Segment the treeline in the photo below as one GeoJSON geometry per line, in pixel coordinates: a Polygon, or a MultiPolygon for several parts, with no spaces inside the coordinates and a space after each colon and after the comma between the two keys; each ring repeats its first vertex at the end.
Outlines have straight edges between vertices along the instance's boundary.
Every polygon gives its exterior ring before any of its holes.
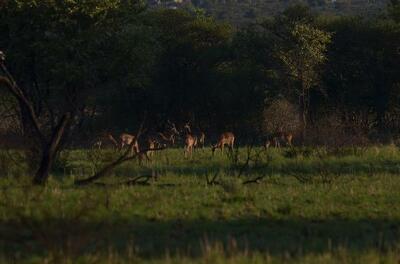
{"type": "MultiPolygon", "coordinates": [[[[180,10],[147,10],[141,2],[113,0],[84,2],[72,1],[13,1],[2,2],[0,16],[0,48],[7,56],[6,64],[26,96],[31,100],[40,121],[50,132],[66,110],[74,115],[71,130],[75,138],[87,138],[101,131],[135,132],[146,115],[146,128],[160,130],[167,120],[180,124],[190,121],[192,125],[211,134],[228,129],[248,137],[278,130],[291,130],[302,138],[311,138],[313,132],[305,132],[325,128],[330,124],[350,132],[350,124],[369,136],[373,130],[376,135],[398,134],[400,126],[399,106],[400,86],[400,25],[399,4],[393,1],[380,16],[374,18],[322,16],[312,12],[305,6],[294,6],[270,19],[240,29],[217,21],[198,11],[192,13],[180,10]]],[[[1,114],[10,121],[13,112],[25,133],[31,127],[25,109],[12,100],[6,90],[2,89],[1,114]]],[[[6,126],[16,128],[15,123],[3,121],[6,126]]]]}
{"type": "Polygon", "coordinates": [[[356,1],[346,0],[287,0],[283,1],[279,0],[161,0],[146,0],[150,8],[163,8],[191,10],[200,8],[210,15],[221,21],[227,21],[235,25],[243,25],[275,15],[289,7],[296,4],[301,4],[307,6],[313,10],[328,15],[351,15],[374,16],[387,6],[388,0],[379,0],[375,1],[361,0],[356,1]]]}
{"type": "MultiPolygon", "coordinates": [[[[287,8],[295,4],[302,4],[307,6],[313,10],[328,15],[357,15],[368,16],[375,15],[385,8],[386,4],[390,1],[382,0],[375,1],[361,0],[357,1],[345,0],[287,0],[283,1],[277,0],[191,0],[185,1],[181,4],[174,4],[179,8],[184,8],[188,9],[195,7],[204,9],[219,20],[224,20],[237,25],[241,25],[275,15],[287,8]]],[[[175,1],[166,1],[170,3],[175,1]]]]}

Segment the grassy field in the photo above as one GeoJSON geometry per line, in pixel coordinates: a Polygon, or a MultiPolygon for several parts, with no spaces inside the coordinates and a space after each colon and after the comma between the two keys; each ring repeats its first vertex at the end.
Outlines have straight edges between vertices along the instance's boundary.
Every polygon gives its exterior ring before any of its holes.
{"type": "Polygon", "coordinates": [[[210,149],[198,150],[192,159],[184,159],[182,150],[175,149],[160,152],[149,162],[139,165],[137,161],[128,162],[115,170],[113,174],[100,181],[105,184],[80,187],[73,186],[73,180],[89,176],[118,155],[112,151],[96,151],[72,150],[62,153],[50,182],[46,187],[31,187],[27,171],[28,166],[19,163],[18,157],[7,163],[3,152],[0,165],[3,175],[0,179],[0,263],[224,263],[400,263],[400,151],[394,146],[387,147],[353,148],[330,151],[323,149],[302,149],[268,150],[241,148],[232,155],[217,155],[212,158],[210,149]],[[141,175],[157,175],[144,185],[128,186],[122,183],[141,175]],[[242,184],[258,178],[257,183],[242,184]],[[216,184],[207,184],[214,176],[216,184]]]}

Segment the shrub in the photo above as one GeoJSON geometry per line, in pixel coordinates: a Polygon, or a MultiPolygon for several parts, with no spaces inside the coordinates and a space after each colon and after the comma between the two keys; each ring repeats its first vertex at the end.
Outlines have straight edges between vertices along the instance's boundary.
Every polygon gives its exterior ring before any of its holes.
{"type": "Polygon", "coordinates": [[[297,131],[300,125],[299,112],[296,106],[295,106],[285,99],[278,99],[273,101],[269,106],[264,109],[263,115],[264,119],[263,128],[264,132],[271,133],[281,131],[285,131],[292,132],[297,131]]]}
{"type": "Polygon", "coordinates": [[[318,120],[310,129],[307,135],[306,144],[311,145],[321,145],[325,147],[328,154],[344,156],[343,155],[353,154],[357,155],[365,151],[365,149],[370,143],[368,136],[369,126],[357,118],[345,118],[341,115],[337,113],[333,113],[318,120]]]}
{"type": "Polygon", "coordinates": [[[0,150],[0,176],[7,177],[18,177],[23,175],[27,173],[28,171],[25,161],[25,158],[22,152],[16,151],[4,150],[0,150]]]}

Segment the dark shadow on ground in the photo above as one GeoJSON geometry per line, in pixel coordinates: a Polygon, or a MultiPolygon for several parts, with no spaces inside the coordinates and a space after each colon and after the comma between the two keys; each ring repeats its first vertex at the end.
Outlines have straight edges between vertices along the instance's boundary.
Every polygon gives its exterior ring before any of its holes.
{"type": "Polygon", "coordinates": [[[138,255],[143,258],[164,258],[167,251],[172,256],[178,252],[193,257],[200,256],[205,244],[221,243],[226,246],[234,241],[236,245],[235,251],[261,252],[276,256],[287,254],[294,256],[299,252],[303,254],[312,253],[323,253],[340,246],[353,251],[376,250],[383,252],[400,242],[400,221],[394,221],[382,219],[370,219],[350,220],[337,218],[325,220],[319,219],[307,219],[271,220],[267,217],[261,218],[249,218],[213,221],[205,219],[190,220],[178,219],[167,221],[134,217],[128,220],[116,220],[108,223],[102,222],[88,222],[83,219],[45,219],[39,222],[22,219],[18,221],[0,222],[0,252],[10,258],[18,252],[22,258],[62,251],[73,256],[78,256],[86,253],[105,252],[111,247],[124,255],[128,246],[133,245],[137,250],[138,255]]]}
{"type": "MultiPolygon", "coordinates": [[[[400,174],[400,167],[399,162],[387,160],[375,160],[377,161],[371,162],[362,161],[349,163],[345,161],[336,161],[331,163],[315,161],[304,164],[295,162],[269,165],[270,164],[262,164],[248,168],[246,168],[241,165],[235,166],[231,166],[213,163],[209,164],[202,164],[202,166],[159,166],[153,170],[158,172],[160,176],[167,174],[172,174],[185,177],[194,177],[192,176],[204,177],[207,175],[213,175],[218,172],[227,174],[238,173],[239,171],[244,172],[247,174],[262,175],[273,175],[279,174],[284,176],[297,175],[317,175],[321,173],[329,173],[333,175],[357,175],[361,174],[365,175],[384,174],[389,174],[396,175],[400,174]]],[[[115,175],[121,177],[135,177],[139,175],[147,174],[152,171],[149,166],[148,168],[117,168],[115,171],[115,175]]]]}

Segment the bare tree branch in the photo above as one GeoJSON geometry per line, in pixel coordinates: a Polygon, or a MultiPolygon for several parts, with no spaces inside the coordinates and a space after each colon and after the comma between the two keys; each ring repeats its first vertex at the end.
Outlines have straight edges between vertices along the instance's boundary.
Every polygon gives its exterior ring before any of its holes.
{"type": "Polygon", "coordinates": [[[258,183],[257,184],[261,182],[261,180],[265,178],[265,174],[264,176],[260,176],[255,178],[256,179],[247,180],[243,182],[243,185],[254,183],[258,183]]]}
{"type": "Polygon", "coordinates": [[[6,86],[14,97],[22,104],[26,107],[28,111],[29,117],[34,128],[43,145],[46,143],[44,134],[42,132],[40,128],[40,123],[33,106],[29,99],[25,96],[23,92],[19,87],[6,67],[4,63],[5,62],[0,61],[0,66],[6,77],[4,77],[0,76],[0,84],[2,84],[6,86]]]}
{"type": "Polygon", "coordinates": [[[80,180],[76,180],[73,184],[81,186],[87,185],[107,175],[112,172],[113,169],[122,164],[126,162],[137,158],[141,156],[140,155],[144,154],[148,151],[157,151],[165,149],[166,148],[145,149],[133,154],[134,155],[130,156],[131,152],[131,148],[128,148],[125,153],[116,160],[113,162],[105,166],[104,168],[94,175],[88,178],[80,180]]]}

